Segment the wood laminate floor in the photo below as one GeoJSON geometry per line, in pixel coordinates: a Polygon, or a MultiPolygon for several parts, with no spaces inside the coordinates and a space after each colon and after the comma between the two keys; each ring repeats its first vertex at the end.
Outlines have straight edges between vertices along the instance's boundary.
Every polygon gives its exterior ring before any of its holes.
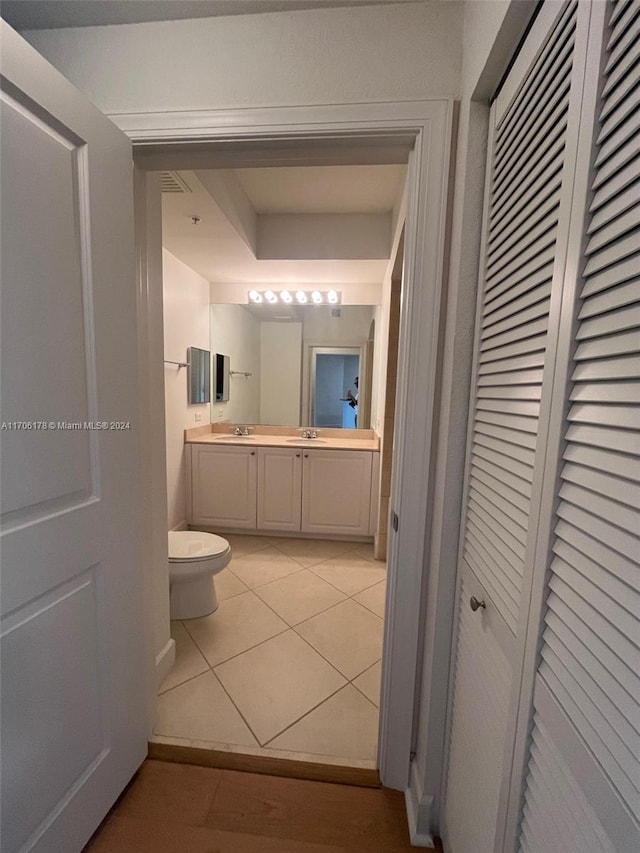
{"type": "Polygon", "coordinates": [[[398,853],[415,850],[409,844],[404,798],[400,792],[286,778],[147,760],[85,849],[89,853],[227,853],[398,853]]]}

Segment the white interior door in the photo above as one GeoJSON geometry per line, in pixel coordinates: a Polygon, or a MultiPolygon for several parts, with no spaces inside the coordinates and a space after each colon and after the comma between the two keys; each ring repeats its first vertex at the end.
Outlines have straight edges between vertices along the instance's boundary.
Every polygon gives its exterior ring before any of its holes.
{"type": "Polygon", "coordinates": [[[2,23],[1,141],[2,145],[2,476],[1,483],[2,587],[2,848],[7,853],[20,850],[79,851],[146,755],[146,720],[141,579],[138,510],[140,503],[137,421],[136,296],[133,244],[132,159],[128,139],[9,27],[2,23]]]}
{"type": "Polygon", "coordinates": [[[576,57],[577,5],[552,3],[544,5],[493,106],[491,116],[483,268],[479,294],[464,521],[462,529],[460,597],[445,811],[446,840],[454,853],[502,850],[501,803],[504,765],[510,761],[509,727],[512,697],[519,689],[520,647],[525,631],[545,461],[547,420],[554,358],[553,343],[564,265],[560,239],[566,225],[573,171],[570,149],[575,118],[569,104],[579,98],[582,69],[576,57]]]}

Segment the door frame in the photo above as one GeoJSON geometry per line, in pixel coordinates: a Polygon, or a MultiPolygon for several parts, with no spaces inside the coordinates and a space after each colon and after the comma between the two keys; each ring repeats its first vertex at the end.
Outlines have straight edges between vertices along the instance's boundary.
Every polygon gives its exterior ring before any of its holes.
{"type": "MultiPolygon", "coordinates": [[[[145,172],[184,167],[176,164],[185,153],[205,158],[216,144],[264,144],[274,148],[274,142],[304,141],[329,152],[333,143],[351,140],[371,150],[378,148],[391,150],[401,142],[412,146],[407,173],[408,195],[394,442],[391,512],[399,519],[396,531],[390,530],[378,755],[381,780],[386,787],[407,790],[413,748],[420,669],[423,674],[423,704],[433,703],[428,716],[444,720],[447,700],[439,689],[425,690],[425,676],[435,687],[449,667],[450,642],[422,650],[425,627],[420,606],[427,584],[446,605],[454,579],[436,564],[429,566],[431,500],[436,435],[440,338],[444,321],[448,214],[455,110],[453,98],[415,101],[125,114],[108,116],[132,139],[137,166],[142,178],[145,172]]],[[[163,430],[162,390],[145,388],[145,394],[154,394],[155,404],[146,405],[147,422],[141,424],[141,442],[153,442],[163,430]]],[[[149,338],[149,319],[163,293],[147,284],[140,288],[140,329],[149,338]]],[[[426,752],[440,749],[445,730],[443,725],[426,742],[426,752]]],[[[144,490],[160,474],[158,453],[146,473],[144,490]]],[[[156,382],[159,374],[148,359],[141,369],[156,382]]],[[[139,257],[144,255],[146,233],[140,232],[139,257]]],[[[145,618],[153,621],[153,613],[146,612],[145,618]]],[[[141,178],[138,191],[145,189],[141,178]]]]}

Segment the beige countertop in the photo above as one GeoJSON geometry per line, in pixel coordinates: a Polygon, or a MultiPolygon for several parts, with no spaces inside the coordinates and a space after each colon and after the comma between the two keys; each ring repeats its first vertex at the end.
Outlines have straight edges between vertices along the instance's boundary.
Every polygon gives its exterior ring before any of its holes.
{"type": "Polygon", "coordinates": [[[234,426],[225,425],[222,429],[219,425],[208,425],[185,431],[185,443],[194,443],[221,446],[238,446],[323,449],[328,450],[356,450],[379,451],[379,440],[373,430],[353,430],[331,429],[321,430],[317,439],[306,439],[301,437],[296,428],[263,427],[257,426],[251,428],[251,433],[249,437],[233,435],[234,426]],[[359,437],[353,437],[356,431],[359,437]]]}

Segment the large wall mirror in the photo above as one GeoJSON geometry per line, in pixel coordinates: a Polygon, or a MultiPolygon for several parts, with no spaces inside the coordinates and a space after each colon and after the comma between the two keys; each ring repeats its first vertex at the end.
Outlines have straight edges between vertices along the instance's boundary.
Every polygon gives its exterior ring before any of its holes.
{"type": "Polygon", "coordinates": [[[211,304],[211,349],[229,353],[231,372],[228,402],[212,401],[212,422],[257,423],[272,425],[359,428],[370,428],[371,397],[376,393],[379,377],[375,376],[372,336],[373,321],[379,308],[373,305],[307,306],[287,306],[211,304]]]}

